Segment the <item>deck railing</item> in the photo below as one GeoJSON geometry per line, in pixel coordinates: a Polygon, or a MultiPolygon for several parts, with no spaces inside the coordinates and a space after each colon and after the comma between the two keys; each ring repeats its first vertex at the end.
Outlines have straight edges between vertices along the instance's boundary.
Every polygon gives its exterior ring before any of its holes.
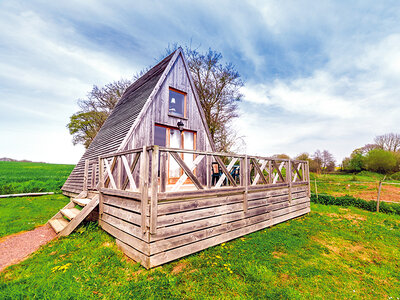
{"type": "MultiPolygon", "coordinates": [[[[254,188],[267,185],[285,185],[292,186],[299,183],[309,183],[309,167],[307,161],[248,155],[231,153],[211,152],[154,146],[148,146],[139,149],[135,149],[99,156],[99,179],[103,178],[103,187],[118,190],[137,192],[143,191],[143,185],[159,193],[186,192],[190,190],[210,190],[232,188],[254,188]],[[168,178],[168,173],[171,168],[171,164],[175,164],[175,169],[180,175],[171,182],[168,178]]],[[[91,165],[90,187],[95,186],[97,164],[86,162],[85,170],[91,165]]]]}
{"type": "MultiPolygon", "coordinates": [[[[111,193],[117,196],[140,199],[143,212],[150,204],[150,233],[155,232],[158,202],[200,195],[220,195],[224,193],[234,194],[243,193],[243,209],[247,212],[247,195],[248,191],[287,187],[289,192],[289,202],[292,201],[291,191],[293,186],[301,184],[307,184],[309,194],[309,166],[307,161],[248,155],[169,148],[154,145],[100,156],[98,162],[99,182],[97,186],[99,191],[111,193]],[[177,175],[172,181],[170,174],[172,167],[177,175]]],[[[145,214],[142,214],[143,222],[145,228],[145,214]]]]}

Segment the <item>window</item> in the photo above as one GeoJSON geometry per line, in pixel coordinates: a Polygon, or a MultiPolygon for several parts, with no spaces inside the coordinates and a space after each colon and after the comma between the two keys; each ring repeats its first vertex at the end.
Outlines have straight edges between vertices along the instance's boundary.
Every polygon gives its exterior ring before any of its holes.
{"type": "Polygon", "coordinates": [[[169,91],[169,114],[173,116],[182,117],[186,117],[186,93],[170,88],[169,91]]]}

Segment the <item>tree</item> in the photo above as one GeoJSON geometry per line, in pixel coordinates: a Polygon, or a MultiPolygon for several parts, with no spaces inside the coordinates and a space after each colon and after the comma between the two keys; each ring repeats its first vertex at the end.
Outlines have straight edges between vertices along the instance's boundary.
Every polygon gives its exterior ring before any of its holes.
{"type": "Polygon", "coordinates": [[[81,110],[74,114],[70,118],[70,122],[66,125],[71,135],[73,135],[73,144],[83,144],[87,149],[93,140],[103,124],[128,86],[131,84],[131,81],[122,79],[122,80],[110,83],[101,88],[95,85],[94,85],[92,89],[87,95],[87,99],[79,99],[78,104],[81,110]]]}
{"type": "Polygon", "coordinates": [[[335,160],[333,156],[328,150],[324,150],[321,152],[320,150],[316,150],[313,155],[312,158],[309,163],[310,171],[318,173],[321,173],[322,171],[331,172],[335,170],[335,160]]]}
{"type": "Polygon", "coordinates": [[[335,169],[335,160],[332,154],[327,150],[323,150],[322,155],[322,169],[328,172],[333,172],[335,169]]]}
{"type": "Polygon", "coordinates": [[[223,151],[228,152],[232,146],[236,137],[234,132],[231,128],[231,124],[234,119],[238,117],[238,104],[241,100],[242,96],[239,89],[244,85],[238,72],[232,63],[222,63],[222,54],[211,49],[203,53],[194,50],[189,47],[185,47],[185,53],[192,76],[205,116],[212,137],[216,145],[217,151],[223,151]]]}
{"type": "Polygon", "coordinates": [[[367,170],[382,173],[384,174],[389,172],[394,171],[395,168],[397,163],[396,157],[394,156],[392,152],[381,149],[376,149],[369,151],[365,158],[367,170]]]}
{"type": "Polygon", "coordinates": [[[298,160],[310,161],[311,160],[309,154],[305,152],[303,153],[302,153],[296,156],[295,159],[298,160]]]}
{"type": "Polygon", "coordinates": [[[395,152],[399,150],[400,150],[400,134],[388,133],[389,134],[379,135],[381,136],[376,136],[374,140],[376,145],[385,150],[395,152]]]}
{"type": "Polygon", "coordinates": [[[322,153],[320,150],[316,150],[313,155],[312,157],[312,161],[310,163],[310,170],[312,170],[312,172],[321,173],[322,169],[322,165],[323,161],[322,153]]]}

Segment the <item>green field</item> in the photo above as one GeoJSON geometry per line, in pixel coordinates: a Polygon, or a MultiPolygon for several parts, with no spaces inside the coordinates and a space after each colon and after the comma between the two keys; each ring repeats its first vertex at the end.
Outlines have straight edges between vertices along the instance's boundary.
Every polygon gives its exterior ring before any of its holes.
{"type": "Polygon", "coordinates": [[[63,207],[69,202],[69,198],[57,193],[56,195],[49,195],[38,197],[24,197],[4,198],[0,198],[0,238],[11,234],[34,229],[36,227],[44,224],[63,207]]]}
{"type": "Polygon", "coordinates": [[[60,192],[60,189],[73,169],[75,165],[54,164],[38,163],[16,162],[0,162],[0,194],[26,193],[31,192],[60,192]]]}
{"type": "MultiPolygon", "coordinates": [[[[315,193],[315,178],[317,182],[317,188],[319,195],[320,193],[336,196],[350,195],[367,200],[376,200],[377,196],[378,182],[384,178],[384,175],[377,173],[364,171],[357,174],[336,173],[330,174],[320,174],[310,173],[311,183],[310,187],[312,192],[315,193]]],[[[390,201],[400,202],[400,185],[384,185],[382,192],[382,196],[383,200],[390,201]]],[[[385,182],[396,183],[400,183],[400,181],[385,179],[385,182]]]]}
{"type": "Polygon", "coordinates": [[[358,209],[312,204],[310,214],[217,246],[151,270],[146,270],[138,264],[128,259],[117,249],[114,239],[92,223],[81,227],[70,236],[51,242],[22,263],[8,268],[0,274],[0,299],[36,298],[43,299],[125,299],[129,298],[176,299],[232,298],[287,299],[395,299],[400,296],[400,217],[363,211],[358,209]]]}

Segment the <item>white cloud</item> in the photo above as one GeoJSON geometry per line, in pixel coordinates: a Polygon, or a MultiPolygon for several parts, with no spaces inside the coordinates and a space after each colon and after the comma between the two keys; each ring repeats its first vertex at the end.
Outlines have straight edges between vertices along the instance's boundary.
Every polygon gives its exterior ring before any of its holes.
{"type": "Polygon", "coordinates": [[[400,59],[400,39],[398,35],[390,35],[367,45],[357,45],[354,50],[364,49],[358,53],[342,53],[338,52],[330,53],[331,60],[322,68],[314,71],[311,76],[295,78],[290,80],[278,79],[268,83],[247,84],[243,91],[245,101],[241,107],[242,111],[241,118],[236,125],[242,135],[247,135],[248,148],[258,153],[270,154],[285,152],[293,156],[304,151],[313,152],[317,149],[327,149],[333,152],[340,162],[343,157],[349,155],[354,148],[372,142],[375,135],[398,130],[400,126],[400,107],[399,103],[400,87],[399,67],[400,59]],[[354,56],[341,66],[335,60],[335,56],[342,62],[344,57],[354,56]]]}

